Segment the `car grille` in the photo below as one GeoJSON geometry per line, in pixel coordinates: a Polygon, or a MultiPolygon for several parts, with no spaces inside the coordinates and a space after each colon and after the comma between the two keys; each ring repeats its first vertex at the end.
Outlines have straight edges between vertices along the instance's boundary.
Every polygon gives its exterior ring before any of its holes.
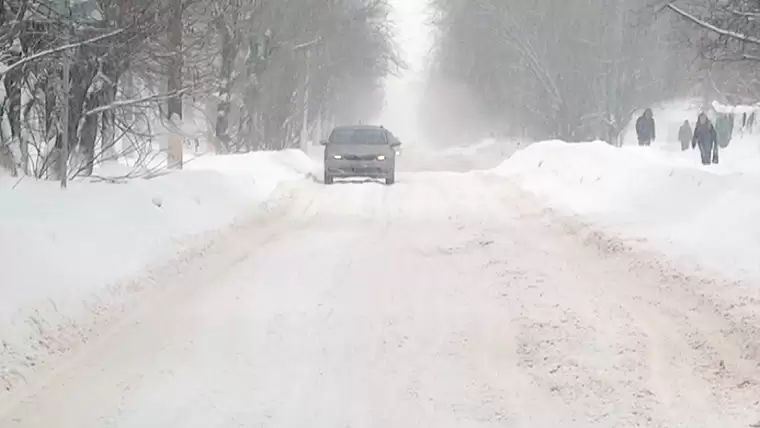
{"type": "Polygon", "coordinates": [[[343,155],[343,159],[347,160],[360,161],[369,161],[376,160],[379,155],[356,155],[346,154],[348,155],[343,155]]]}

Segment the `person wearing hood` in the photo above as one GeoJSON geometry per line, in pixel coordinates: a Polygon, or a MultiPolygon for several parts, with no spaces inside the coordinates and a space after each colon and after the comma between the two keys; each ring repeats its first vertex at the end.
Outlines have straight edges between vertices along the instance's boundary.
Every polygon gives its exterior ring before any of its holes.
{"type": "Polygon", "coordinates": [[[681,144],[682,150],[683,151],[689,150],[689,146],[693,138],[693,133],[692,129],[688,120],[685,120],[683,124],[679,130],[679,140],[681,144]]]}
{"type": "Polygon", "coordinates": [[[656,137],[655,132],[655,124],[651,108],[647,108],[642,115],[636,120],[636,130],[640,146],[649,146],[656,137]]]}
{"type": "Polygon", "coordinates": [[[701,154],[701,160],[703,165],[717,164],[719,162],[718,151],[718,140],[717,133],[715,128],[705,113],[700,113],[694,130],[694,134],[692,140],[692,148],[698,146],[701,154]]]}

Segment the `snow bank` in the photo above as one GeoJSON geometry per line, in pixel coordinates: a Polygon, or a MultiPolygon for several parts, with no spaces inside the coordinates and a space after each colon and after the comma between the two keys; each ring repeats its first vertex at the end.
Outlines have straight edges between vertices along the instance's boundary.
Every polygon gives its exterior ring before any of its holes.
{"type": "Polygon", "coordinates": [[[757,113],[760,109],[760,104],[748,105],[728,105],[715,101],[711,104],[713,109],[717,112],[727,114],[741,114],[748,113],[746,114],[757,113]]]}
{"type": "Polygon", "coordinates": [[[695,151],[671,152],[649,148],[629,147],[619,149],[602,142],[568,144],[557,140],[535,144],[521,151],[493,171],[514,179],[524,188],[546,199],[550,205],[568,213],[578,214],[626,238],[645,241],[645,245],[673,256],[675,261],[687,260],[691,265],[703,266],[735,278],[760,277],[760,161],[760,148],[755,141],[737,141],[722,152],[722,165],[702,167],[695,151]]]}
{"type": "Polygon", "coordinates": [[[56,183],[14,179],[7,176],[0,177],[0,301],[0,384],[7,383],[50,353],[62,352],[75,341],[86,339],[86,327],[96,307],[114,297],[115,287],[139,275],[148,267],[166,263],[193,243],[199,235],[225,227],[270,195],[281,182],[300,178],[311,172],[312,162],[299,151],[283,151],[231,156],[212,156],[195,159],[185,170],[150,179],[137,179],[115,184],[74,181],[66,192],[61,191],[56,183]]]}

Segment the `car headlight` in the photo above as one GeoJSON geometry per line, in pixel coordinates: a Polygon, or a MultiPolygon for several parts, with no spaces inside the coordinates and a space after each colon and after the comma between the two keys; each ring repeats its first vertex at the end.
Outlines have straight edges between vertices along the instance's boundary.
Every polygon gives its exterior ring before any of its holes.
{"type": "Polygon", "coordinates": [[[333,155],[333,158],[336,159],[342,159],[342,156],[340,155],[333,155]]]}
{"type": "Polygon", "coordinates": [[[382,155],[378,155],[380,156],[377,156],[377,160],[382,161],[386,159],[386,156],[382,155]]]}

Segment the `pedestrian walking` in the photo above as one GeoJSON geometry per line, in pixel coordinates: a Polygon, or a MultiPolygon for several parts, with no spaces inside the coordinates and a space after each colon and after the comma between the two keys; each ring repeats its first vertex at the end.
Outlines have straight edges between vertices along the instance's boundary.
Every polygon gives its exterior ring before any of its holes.
{"type": "Polygon", "coordinates": [[[652,142],[656,137],[655,128],[655,123],[651,109],[647,108],[642,115],[636,120],[636,128],[639,144],[641,146],[650,146],[652,142]]]}
{"type": "Polygon", "coordinates": [[[719,160],[718,149],[718,136],[715,128],[705,113],[701,113],[698,118],[697,123],[694,130],[694,134],[692,140],[692,148],[699,147],[701,159],[703,165],[718,164],[719,160]]]}
{"type": "Polygon", "coordinates": [[[688,150],[693,138],[693,132],[690,124],[688,120],[685,120],[683,124],[679,130],[679,140],[681,144],[682,152],[688,150]]]}

